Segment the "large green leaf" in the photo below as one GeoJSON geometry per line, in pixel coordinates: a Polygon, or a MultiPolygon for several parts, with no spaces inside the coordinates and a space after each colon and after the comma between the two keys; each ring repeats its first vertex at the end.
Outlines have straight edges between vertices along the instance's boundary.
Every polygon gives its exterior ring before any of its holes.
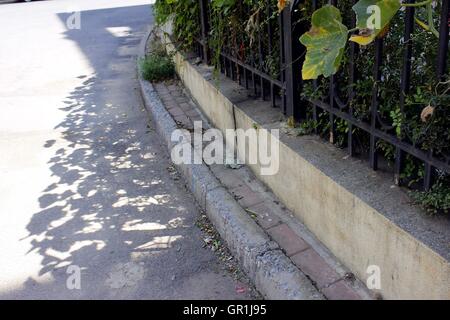
{"type": "Polygon", "coordinates": [[[359,0],[353,7],[357,18],[357,22],[356,26],[360,29],[360,35],[354,35],[349,39],[361,45],[368,45],[384,30],[388,27],[390,21],[395,15],[401,6],[400,0],[359,0]],[[379,17],[376,17],[379,21],[379,25],[376,26],[375,14],[376,11],[372,10],[368,10],[370,6],[378,6],[379,17]]]}
{"type": "Polygon", "coordinates": [[[309,79],[315,79],[321,75],[327,77],[335,73],[339,67],[347,40],[348,30],[346,26],[342,24],[342,18],[338,9],[331,5],[327,5],[313,12],[312,21],[312,25],[311,29],[300,37],[300,42],[307,48],[307,52],[302,70],[302,78],[306,80],[309,79]]]}

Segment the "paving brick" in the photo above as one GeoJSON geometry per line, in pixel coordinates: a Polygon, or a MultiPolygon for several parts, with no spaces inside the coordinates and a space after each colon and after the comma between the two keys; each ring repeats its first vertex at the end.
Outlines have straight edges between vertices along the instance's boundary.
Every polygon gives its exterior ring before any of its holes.
{"type": "Polygon", "coordinates": [[[167,88],[168,90],[172,92],[175,91],[180,90],[180,88],[175,84],[170,84],[172,85],[168,85],[167,88]]]}
{"type": "Polygon", "coordinates": [[[223,164],[215,164],[210,166],[210,168],[213,172],[216,177],[220,180],[223,185],[230,189],[240,186],[242,186],[245,184],[243,180],[231,169],[227,169],[223,164]]]}
{"type": "Polygon", "coordinates": [[[179,108],[178,104],[174,101],[172,101],[164,103],[164,107],[165,106],[167,110],[169,110],[173,108],[179,108]]]}
{"type": "Polygon", "coordinates": [[[339,281],[330,286],[326,288],[322,289],[322,293],[330,300],[362,300],[361,296],[350,286],[344,281],[346,280],[339,280],[339,281]]]}
{"type": "Polygon", "coordinates": [[[169,109],[168,108],[169,113],[174,117],[181,116],[181,115],[185,116],[183,110],[177,106],[169,109]]]}
{"type": "Polygon", "coordinates": [[[175,99],[178,104],[185,103],[189,102],[188,101],[186,97],[184,96],[179,96],[181,97],[176,97],[175,99]]]}
{"type": "Polygon", "coordinates": [[[167,105],[172,104],[170,105],[175,105],[179,106],[178,105],[174,99],[171,95],[166,96],[162,95],[163,96],[160,96],[163,103],[166,107],[167,109],[167,105]]]}
{"type": "Polygon", "coordinates": [[[292,261],[308,276],[317,284],[318,288],[322,288],[330,284],[336,282],[340,278],[336,271],[332,269],[328,263],[314,250],[311,248],[296,254],[291,257],[292,261]]]}
{"type": "Polygon", "coordinates": [[[183,115],[174,116],[174,120],[180,125],[184,128],[189,130],[193,130],[193,125],[189,118],[186,115],[182,114],[183,115]]]}
{"type": "Polygon", "coordinates": [[[290,227],[285,224],[281,224],[271,228],[267,230],[267,231],[274,241],[276,241],[289,257],[308,248],[310,246],[306,242],[293,231],[290,227]]]}
{"type": "MultiPolygon", "coordinates": [[[[191,110],[187,112],[186,111],[186,115],[193,121],[203,121],[202,117],[196,112],[195,113],[191,111],[195,111],[196,110],[191,110]]],[[[206,125],[202,126],[205,127],[205,126],[206,125]]]]}
{"type": "Polygon", "coordinates": [[[169,92],[169,91],[166,86],[162,83],[155,83],[154,86],[158,93],[161,94],[168,94],[169,92]]]}
{"type": "Polygon", "coordinates": [[[181,91],[182,90],[176,90],[174,91],[170,91],[170,94],[173,95],[171,96],[175,98],[179,97],[183,97],[183,95],[181,91]]]}
{"type": "Polygon", "coordinates": [[[171,94],[167,92],[167,93],[158,92],[159,97],[164,101],[167,100],[171,100],[174,98],[170,95],[171,94]]]}
{"type": "Polygon", "coordinates": [[[231,189],[231,193],[235,196],[237,200],[242,207],[247,208],[263,201],[257,193],[252,190],[246,185],[242,185],[231,189]]]}
{"type": "Polygon", "coordinates": [[[186,115],[191,118],[194,117],[200,116],[199,115],[198,111],[192,108],[190,110],[186,111],[186,115]]]}
{"type": "Polygon", "coordinates": [[[186,112],[192,110],[193,108],[190,104],[185,102],[186,103],[180,103],[179,105],[182,110],[186,112]]]}
{"type": "Polygon", "coordinates": [[[261,203],[247,208],[256,214],[256,219],[259,225],[265,229],[268,229],[277,225],[281,223],[280,219],[276,215],[273,211],[274,210],[269,209],[264,203],[261,203]]]}

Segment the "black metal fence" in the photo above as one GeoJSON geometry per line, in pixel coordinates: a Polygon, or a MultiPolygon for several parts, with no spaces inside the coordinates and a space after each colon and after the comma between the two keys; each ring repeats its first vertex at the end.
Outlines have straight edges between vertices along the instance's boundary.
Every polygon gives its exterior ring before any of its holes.
{"type": "MultiPolygon", "coordinates": [[[[368,154],[370,165],[374,170],[378,169],[379,158],[378,141],[383,140],[394,147],[394,172],[396,184],[400,184],[400,176],[405,164],[405,155],[410,155],[424,164],[423,187],[427,191],[432,184],[437,169],[446,174],[450,174],[450,154],[436,154],[433,149],[424,150],[409,139],[403,138],[394,132],[392,125],[385,122],[379,111],[379,106],[382,101],[379,92],[380,81],[383,76],[382,66],[386,58],[383,38],[377,39],[372,53],[374,60],[372,73],[373,81],[368,118],[364,120],[354,114],[351,101],[359,94],[354,85],[361,73],[355,65],[358,44],[349,43],[347,76],[344,80],[341,71],[327,80],[328,89],[325,96],[315,99],[306,99],[302,93],[304,86],[301,76],[301,68],[306,50],[298,40],[303,33],[309,29],[309,23],[301,22],[300,10],[296,10],[303,0],[292,0],[276,19],[272,19],[256,32],[255,45],[249,54],[244,57],[224,43],[220,52],[220,68],[223,73],[249,90],[255,98],[271,101],[272,107],[280,107],[283,113],[298,120],[303,120],[309,117],[318,122],[320,112],[325,112],[328,118],[329,140],[333,143],[336,136],[336,119],[344,120],[347,127],[346,148],[351,156],[355,156],[354,143],[354,129],[362,130],[370,138],[368,154]],[[278,72],[270,74],[263,66],[263,62],[267,56],[273,56],[275,49],[278,56],[278,72]],[[348,84],[344,92],[339,87],[343,80],[348,84]]],[[[414,72],[411,68],[411,60],[414,54],[412,37],[415,21],[415,7],[407,7],[404,13],[403,48],[403,57],[399,64],[401,69],[400,88],[398,104],[403,113],[406,96],[411,92],[411,77],[414,72]]],[[[450,1],[443,0],[440,10],[439,35],[437,60],[435,64],[435,79],[442,79],[449,74],[448,64],[449,46],[450,1]]],[[[208,0],[199,0],[201,33],[197,41],[197,53],[205,63],[210,63],[213,50],[209,45],[211,11],[208,0]]],[[[313,10],[327,3],[338,5],[338,0],[325,1],[310,0],[313,10]]],[[[276,9],[268,5],[267,11],[259,14],[267,18],[272,17],[276,9]]],[[[353,13],[350,23],[354,26],[356,19],[353,13]]],[[[312,87],[317,88],[319,84],[315,79],[312,87]]],[[[357,1],[341,0],[353,3],[357,1]]],[[[408,0],[410,4],[416,0],[408,0]]]]}

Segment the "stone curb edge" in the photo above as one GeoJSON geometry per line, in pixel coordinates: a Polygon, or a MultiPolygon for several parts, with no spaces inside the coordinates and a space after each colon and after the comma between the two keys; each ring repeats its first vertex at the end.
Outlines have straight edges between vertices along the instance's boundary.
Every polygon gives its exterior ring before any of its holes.
{"type": "MultiPolygon", "coordinates": [[[[189,188],[202,208],[221,236],[226,242],[228,247],[261,294],[268,299],[301,300],[317,300],[324,299],[323,295],[313,286],[311,282],[291,261],[281,250],[275,242],[271,241],[264,231],[252,220],[244,210],[215,177],[206,164],[188,164],[174,165],[183,176],[189,188]]],[[[138,77],[140,89],[145,107],[152,117],[156,126],[156,130],[171,151],[174,144],[171,140],[171,133],[178,128],[175,122],[164,106],[152,84],[142,79],[138,65],[138,77]]],[[[146,44],[152,32],[151,26],[139,45],[138,62],[145,57],[146,44]]]]}

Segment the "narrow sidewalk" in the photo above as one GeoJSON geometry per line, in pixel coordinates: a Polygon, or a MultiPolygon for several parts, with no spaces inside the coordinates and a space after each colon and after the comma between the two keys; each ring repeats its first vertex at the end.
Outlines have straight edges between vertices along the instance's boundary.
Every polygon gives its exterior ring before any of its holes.
{"type": "MultiPolygon", "coordinates": [[[[303,225],[294,219],[292,213],[254,176],[249,168],[245,166],[234,168],[220,164],[208,166],[214,175],[235,199],[244,210],[250,215],[272,240],[276,242],[296,267],[310,279],[313,284],[327,299],[338,300],[355,300],[371,298],[360,282],[343,266],[330,253],[303,225]]],[[[180,81],[175,80],[153,84],[165,107],[179,127],[192,131],[194,121],[202,121],[204,129],[210,128],[210,124],[202,115],[197,106],[185,91],[180,81]]]]}

